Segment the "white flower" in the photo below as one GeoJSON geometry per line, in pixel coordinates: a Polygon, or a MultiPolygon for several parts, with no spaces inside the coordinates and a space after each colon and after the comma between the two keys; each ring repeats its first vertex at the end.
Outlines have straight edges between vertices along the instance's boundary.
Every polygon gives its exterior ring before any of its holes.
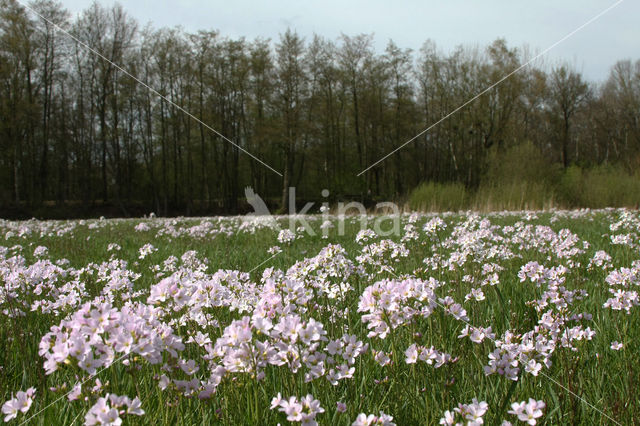
{"type": "Polygon", "coordinates": [[[512,409],[507,412],[510,414],[516,415],[520,421],[526,422],[530,425],[534,425],[537,423],[537,419],[543,415],[542,411],[545,407],[545,403],[542,401],[537,401],[531,398],[526,402],[516,402],[511,404],[512,409]]]}

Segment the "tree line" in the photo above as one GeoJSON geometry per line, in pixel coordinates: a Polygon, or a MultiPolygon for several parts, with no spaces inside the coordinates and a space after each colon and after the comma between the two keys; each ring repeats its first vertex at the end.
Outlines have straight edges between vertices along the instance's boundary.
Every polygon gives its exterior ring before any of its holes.
{"type": "Polygon", "coordinates": [[[533,57],[527,50],[510,47],[502,38],[483,48],[461,46],[445,54],[430,40],[416,53],[390,42],[381,54],[373,48],[373,35],[343,35],[336,41],[316,35],[307,40],[289,29],[276,40],[228,38],[216,31],[186,32],[179,28],[141,27],[119,4],[107,8],[95,2],[73,20],[59,1],[39,0],[29,3],[46,21],[11,0],[0,0],[0,204],[32,211],[45,206],[113,206],[121,214],[130,214],[134,205],[161,214],[235,213],[243,209],[244,187],[249,185],[272,205],[287,206],[288,187],[295,186],[300,198],[319,199],[322,188],[330,190],[331,198],[387,199],[401,197],[423,182],[457,182],[475,189],[488,173],[490,153],[526,142],[536,147],[547,161],[563,166],[614,163],[632,170],[640,165],[640,61],[622,60],[614,65],[605,83],[591,83],[566,63],[550,67],[538,62],[527,66],[360,176],[362,171],[533,57]],[[128,76],[124,69],[161,94],[165,100],[128,76]],[[281,173],[282,177],[241,151],[245,150],[281,173]],[[52,22],[69,32],[95,53],[55,28],[52,22]],[[233,145],[205,127],[203,122],[231,140],[233,145]]]}

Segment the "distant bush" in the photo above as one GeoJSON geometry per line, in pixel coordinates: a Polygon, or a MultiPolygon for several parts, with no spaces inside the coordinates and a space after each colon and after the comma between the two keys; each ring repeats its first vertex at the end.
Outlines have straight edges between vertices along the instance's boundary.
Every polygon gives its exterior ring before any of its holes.
{"type": "Polygon", "coordinates": [[[476,191],[473,203],[473,209],[481,211],[512,210],[534,210],[547,209],[553,207],[554,201],[554,192],[547,184],[539,182],[515,181],[497,185],[498,184],[482,186],[476,191]]]}
{"type": "Polygon", "coordinates": [[[567,207],[580,207],[584,206],[585,195],[584,194],[584,186],[582,169],[578,166],[573,165],[566,169],[560,179],[557,185],[556,190],[559,200],[567,207]]]}
{"type": "Polygon", "coordinates": [[[558,193],[563,203],[570,207],[588,207],[592,208],[615,207],[637,207],[640,202],[640,177],[629,173],[621,167],[606,165],[588,169],[582,169],[577,166],[573,166],[567,169],[563,175],[558,188],[558,193]]]}
{"type": "Polygon", "coordinates": [[[481,183],[482,186],[500,186],[513,183],[533,183],[550,187],[557,181],[561,173],[560,166],[552,163],[540,153],[539,149],[529,142],[527,142],[502,150],[495,149],[490,153],[486,171],[481,183]]]}
{"type": "Polygon", "coordinates": [[[638,207],[640,203],[640,174],[632,174],[620,166],[605,165],[584,169],[575,165],[563,170],[560,165],[551,163],[532,144],[524,143],[502,151],[494,150],[489,155],[486,172],[475,192],[468,191],[461,183],[423,183],[412,191],[409,197],[409,207],[414,210],[433,211],[472,209],[482,211],[509,210],[534,210],[555,208],[571,208],[638,207]]]}
{"type": "Polygon", "coordinates": [[[468,208],[469,196],[464,186],[459,183],[440,183],[428,182],[420,185],[411,192],[409,196],[409,206],[412,210],[429,211],[458,211],[468,208]]]}
{"type": "Polygon", "coordinates": [[[524,143],[501,151],[495,150],[490,154],[486,173],[475,195],[473,205],[476,210],[508,210],[541,209],[551,207],[554,199],[554,183],[558,178],[560,173],[558,167],[550,163],[542,155],[537,148],[530,143],[524,143]]]}

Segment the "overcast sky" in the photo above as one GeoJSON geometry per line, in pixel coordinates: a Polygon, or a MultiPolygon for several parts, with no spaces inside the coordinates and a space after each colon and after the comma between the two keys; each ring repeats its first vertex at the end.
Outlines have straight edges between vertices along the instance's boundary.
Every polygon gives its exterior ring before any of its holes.
{"type": "MultiPolygon", "coordinates": [[[[142,25],[150,22],[156,27],[181,26],[188,31],[217,29],[224,37],[253,39],[259,37],[276,39],[289,27],[309,40],[314,33],[336,40],[342,34],[374,33],[376,51],[382,52],[390,38],[400,47],[418,50],[426,39],[432,39],[442,51],[448,52],[457,45],[484,46],[499,37],[505,38],[511,47],[529,46],[533,50],[542,51],[617,1],[615,0],[447,0],[436,1],[402,0],[288,0],[266,1],[232,0],[177,0],[169,1],[147,0],[127,0],[120,3],[142,25]]],[[[600,81],[606,78],[612,65],[619,59],[640,59],[640,0],[626,0],[606,14],[559,45],[545,56],[550,65],[566,60],[591,81],[600,81]]],[[[75,15],[92,3],[86,0],[62,0],[63,4],[75,15]]],[[[112,0],[101,0],[102,5],[112,5],[112,0]]]]}

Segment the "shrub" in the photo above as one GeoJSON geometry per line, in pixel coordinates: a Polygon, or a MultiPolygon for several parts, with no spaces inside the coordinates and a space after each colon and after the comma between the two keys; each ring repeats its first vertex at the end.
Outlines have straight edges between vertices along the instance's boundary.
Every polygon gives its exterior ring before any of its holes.
{"type": "Polygon", "coordinates": [[[547,187],[551,187],[558,179],[560,175],[559,165],[549,162],[531,142],[526,142],[501,151],[494,149],[489,155],[486,173],[481,181],[481,185],[486,186],[499,186],[514,183],[535,183],[547,187]]]}
{"type": "Polygon", "coordinates": [[[413,189],[409,196],[409,206],[412,210],[431,211],[458,211],[468,208],[469,197],[463,184],[457,183],[442,183],[426,182],[413,189]]]}
{"type": "Polygon", "coordinates": [[[481,186],[476,193],[473,205],[474,210],[485,211],[510,210],[537,210],[549,208],[553,206],[554,198],[554,191],[549,185],[539,182],[513,181],[498,185],[499,184],[481,186]]]}
{"type": "Polygon", "coordinates": [[[592,208],[615,207],[637,207],[640,202],[640,178],[629,173],[620,166],[603,165],[583,170],[576,166],[569,167],[562,177],[558,191],[562,201],[569,207],[588,207],[592,208]]]}
{"type": "Polygon", "coordinates": [[[469,193],[461,183],[423,183],[412,191],[409,197],[409,207],[414,210],[433,211],[456,211],[470,208],[481,211],[510,210],[536,210],[556,207],[571,208],[640,207],[640,173],[632,174],[621,166],[603,165],[590,168],[582,168],[574,164],[563,171],[560,165],[551,163],[530,143],[524,143],[502,151],[494,150],[489,154],[486,171],[475,193],[469,193]]]}
{"type": "Polygon", "coordinates": [[[585,206],[585,198],[584,175],[582,170],[579,166],[573,165],[565,170],[557,186],[557,194],[562,203],[566,207],[580,207],[585,206]]]}
{"type": "Polygon", "coordinates": [[[530,143],[526,142],[507,149],[503,151],[493,150],[489,156],[487,170],[475,195],[474,208],[480,210],[507,210],[540,209],[551,207],[555,198],[554,183],[559,175],[558,166],[551,164],[542,155],[538,149],[530,143]]]}

